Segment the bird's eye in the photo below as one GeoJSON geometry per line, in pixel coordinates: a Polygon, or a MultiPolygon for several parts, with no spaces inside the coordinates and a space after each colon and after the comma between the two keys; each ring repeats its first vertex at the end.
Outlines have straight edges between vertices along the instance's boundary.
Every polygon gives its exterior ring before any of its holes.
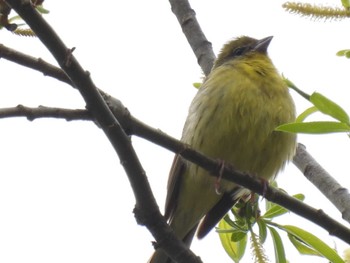
{"type": "Polygon", "coordinates": [[[246,47],[239,47],[234,50],[232,55],[235,57],[237,56],[241,56],[246,50],[246,47]]]}

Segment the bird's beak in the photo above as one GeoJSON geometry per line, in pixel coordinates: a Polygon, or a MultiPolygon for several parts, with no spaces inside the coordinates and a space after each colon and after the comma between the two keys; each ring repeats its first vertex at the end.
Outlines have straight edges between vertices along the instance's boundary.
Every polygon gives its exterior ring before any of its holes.
{"type": "Polygon", "coordinates": [[[254,45],[253,50],[256,51],[263,53],[266,53],[267,51],[267,49],[273,37],[274,36],[270,36],[268,37],[267,37],[257,41],[258,42],[254,45]]]}

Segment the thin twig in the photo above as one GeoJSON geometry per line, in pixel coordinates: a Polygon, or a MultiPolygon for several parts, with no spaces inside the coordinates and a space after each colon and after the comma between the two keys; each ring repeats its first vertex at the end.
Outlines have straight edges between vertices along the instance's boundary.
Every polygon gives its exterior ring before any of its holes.
{"type": "Polygon", "coordinates": [[[59,80],[68,84],[72,85],[71,81],[63,70],[45,61],[40,58],[36,58],[23,53],[5,46],[6,45],[0,44],[0,57],[11,61],[26,67],[31,68],[38,71],[43,73],[45,75],[53,77],[59,80]]]}
{"type": "Polygon", "coordinates": [[[16,107],[0,108],[0,118],[19,117],[26,117],[30,122],[38,118],[59,118],[64,119],[68,121],[77,120],[92,120],[90,112],[86,110],[76,109],[66,109],[49,107],[43,106],[33,107],[29,107],[22,105],[17,105],[16,107]]]}

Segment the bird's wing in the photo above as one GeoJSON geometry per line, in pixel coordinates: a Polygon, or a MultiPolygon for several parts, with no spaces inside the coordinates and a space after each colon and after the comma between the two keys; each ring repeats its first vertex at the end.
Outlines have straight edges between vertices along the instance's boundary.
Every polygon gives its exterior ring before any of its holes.
{"type": "Polygon", "coordinates": [[[164,215],[165,219],[170,220],[170,222],[172,218],[178,202],[179,190],[181,183],[183,179],[183,175],[186,169],[186,164],[184,160],[180,155],[176,155],[173,162],[170,172],[168,181],[167,190],[167,194],[165,206],[165,211],[164,215]]]}

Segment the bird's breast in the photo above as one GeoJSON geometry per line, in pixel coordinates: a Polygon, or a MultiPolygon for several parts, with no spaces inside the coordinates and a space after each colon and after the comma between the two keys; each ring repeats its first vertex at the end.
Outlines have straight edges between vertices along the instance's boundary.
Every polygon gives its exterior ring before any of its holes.
{"type": "Polygon", "coordinates": [[[210,157],[231,163],[236,169],[266,178],[274,176],[287,159],[291,158],[295,145],[295,135],[273,131],[278,125],[293,121],[295,117],[294,105],[287,88],[278,74],[273,72],[272,76],[265,76],[257,71],[251,72],[245,68],[231,69],[233,68],[224,68],[213,72],[214,76],[209,77],[200,89],[191,104],[188,117],[183,132],[183,140],[197,150],[210,157]]]}

